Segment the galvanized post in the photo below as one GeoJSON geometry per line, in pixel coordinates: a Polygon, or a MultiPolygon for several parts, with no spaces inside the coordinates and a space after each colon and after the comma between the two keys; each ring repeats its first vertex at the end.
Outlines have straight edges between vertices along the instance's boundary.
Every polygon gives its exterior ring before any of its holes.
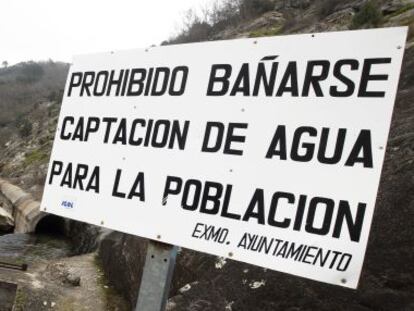
{"type": "Polygon", "coordinates": [[[172,245],[162,243],[150,240],[148,246],[145,264],[135,311],[164,311],[165,309],[174,269],[177,252],[177,247],[172,245]]]}

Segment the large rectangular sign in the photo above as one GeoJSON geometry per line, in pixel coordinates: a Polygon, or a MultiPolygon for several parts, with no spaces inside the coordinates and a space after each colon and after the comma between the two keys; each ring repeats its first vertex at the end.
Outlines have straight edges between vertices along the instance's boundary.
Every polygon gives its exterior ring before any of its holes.
{"type": "Polygon", "coordinates": [[[70,68],[48,173],[41,210],[61,216],[200,251],[221,256],[312,279],[353,288],[357,286],[368,238],[378,188],[406,38],[407,28],[382,29],[297,35],[189,44],[77,56],[70,68]]]}

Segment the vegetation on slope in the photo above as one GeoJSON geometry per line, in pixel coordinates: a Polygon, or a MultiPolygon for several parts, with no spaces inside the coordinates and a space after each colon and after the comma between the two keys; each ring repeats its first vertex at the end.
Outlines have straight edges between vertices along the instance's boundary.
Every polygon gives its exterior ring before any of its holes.
{"type": "Polygon", "coordinates": [[[0,69],[0,130],[5,127],[17,122],[18,128],[24,118],[23,116],[35,107],[35,105],[48,100],[53,97],[63,89],[68,69],[68,65],[64,63],[50,61],[44,62],[34,62],[33,61],[20,63],[14,66],[6,67],[0,69]]]}

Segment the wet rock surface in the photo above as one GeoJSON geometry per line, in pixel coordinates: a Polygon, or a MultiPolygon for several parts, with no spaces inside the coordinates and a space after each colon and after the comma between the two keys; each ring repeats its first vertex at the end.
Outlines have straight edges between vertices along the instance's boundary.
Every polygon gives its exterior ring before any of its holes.
{"type": "Polygon", "coordinates": [[[122,293],[129,303],[131,308],[135,306],[137,295],[141,281],[142,273],[145,260],[146,252],[148,241],[145,239],[129,235],[116,232],[112,232],[103,239],[100,246],[98,254],[101,261],[104,273],[119,292],[122,293]]]}
{"type": "Polygon", "coordinates": [[[100,237],[102,233],[102,229],[99,227],[91,225],[86,223],[69,220],[65,222],[64,235],[71,239],[72,243],[72,250],[74,254],[83,254],[92,252],[97,250],[99,243],[100,237]]]}

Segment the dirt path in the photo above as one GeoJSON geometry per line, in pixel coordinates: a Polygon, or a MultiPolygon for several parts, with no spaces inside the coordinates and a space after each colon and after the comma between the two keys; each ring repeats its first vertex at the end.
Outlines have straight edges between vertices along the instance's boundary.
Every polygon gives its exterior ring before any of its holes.
{"type": "Polygon", "coordinates": [[[122,311],[128,309],[123,299],[112,289],[106,285],[106,281],[95,259],[95,254],[85,254],[87,255],[77,256],[42,262],[36,264],[30,265],[27,272],[0,269],[0,280],[7,282],[18,284],[19,288],[17,293],[15,310],[33,311],[42,310],[73,311],[81,311],[92,310],[96,311],[117,310],[122,311]],[[80,279],[80,285],[76,286],[78,276],[80,279]]]}

